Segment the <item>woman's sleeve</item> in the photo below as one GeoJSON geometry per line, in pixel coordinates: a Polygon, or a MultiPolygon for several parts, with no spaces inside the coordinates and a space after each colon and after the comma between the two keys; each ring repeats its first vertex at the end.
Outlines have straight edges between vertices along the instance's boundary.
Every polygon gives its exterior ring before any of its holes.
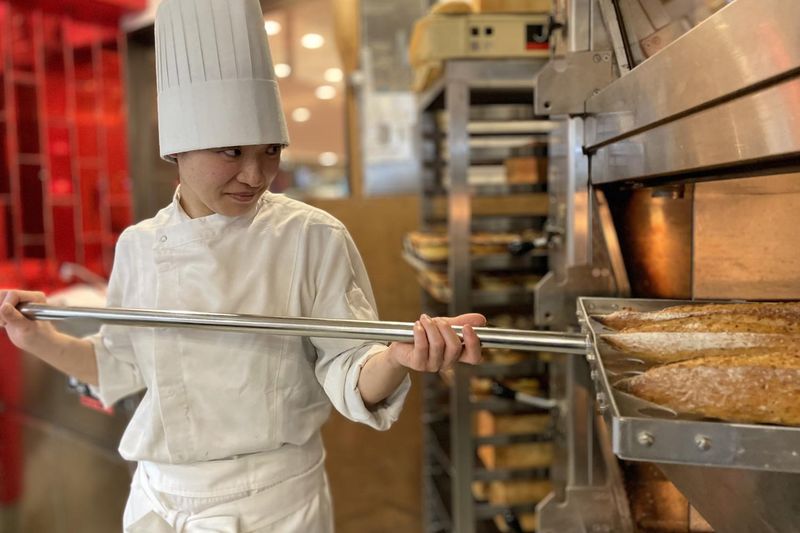
{"type": "MultiPolygon", "coordinates": [[[[343,339],[311,338],[317,352],[315,371],[317,378],[334,406],[341,414],[351,420],[366,424],[376,429],[387,430],[398,418],[411,384],[408,375],[391,395],[378,405],[370,409],[364,403],[358,388],[358,380],[363,367],[371,357],[386,349],[386,345],[372,342],[365,343],[343,339]]],[[[374,298],[368,277],[360,255],[350,236],[344,228],[328,227],[327,237],[317,241],[323,251],[317,269],[316,290],[312,314],[314,317],[373,321],[378,319],[374,298]]]]}
{"type": "MultiPolygon", "coordinates": [[[[92,391],[107,408],[119,400],[145,388],[136,360],[131,340],[129,327],[104,325],[97,334],[86,338],[93,343],[96,358],[98,373],[98,385],[90,387],[92,391]]],[[[134,288],[131,269],[133,257],[132,243],[124,232],[117,242],[114,261],[107,292],[107,307],[124,307],[124,295],[134,288]]]]}

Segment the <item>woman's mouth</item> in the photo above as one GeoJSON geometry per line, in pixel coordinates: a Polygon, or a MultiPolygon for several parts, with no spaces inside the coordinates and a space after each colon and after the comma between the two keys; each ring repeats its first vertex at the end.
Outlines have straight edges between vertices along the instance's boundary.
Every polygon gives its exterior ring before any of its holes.
{"type": "Polygon", "coordinates": [[[242,203],[248,203],[252,201],[256,197],[256,193],[228,193],[228,197],[229,196],[236,201],[242,203]]]}

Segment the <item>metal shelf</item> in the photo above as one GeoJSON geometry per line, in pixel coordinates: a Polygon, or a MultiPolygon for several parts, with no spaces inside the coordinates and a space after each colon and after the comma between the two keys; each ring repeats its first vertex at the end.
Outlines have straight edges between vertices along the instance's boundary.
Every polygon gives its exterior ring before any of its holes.
{"type": "MultiPolygon", "coordinates": [[[[424,113],[421,149],[424,153],[421,227],[429,229],[446,224],[453,245],[448,260],[428,263],[405,249],[401,256],[415,270],[448,274],[448,285],[421,282],[425,291],[423,299],[429,307],[445,304],[450,315],[474,310],[533,313],[533,290],[519,284],[500,291],[472,288],[473,273],[490,271],[531,272],[545,271],[547,250],[536,250],[518,258],[508,254],[472,256],[468,239],[472,231],[509,232],[542,228],[550,206],[545,184],[509,184],[494,177],[504,176],[504,162],[510,157],[542,157],[546,155],[545,141],[554,124],[533,114],[533,75],[548,62],[544,58],[533,60],[461,60],[444,62],[444,75],[418,97],[418,112],[424,113]],[[530,113],[504,117],[509,105],[528,106],[530,113]],[[432,116],[438,109],[447,111],[445,116],[432,116]]],[[[473,434],[472,416],[478,408],[499,413],[542,413],[528,406],[495,398],[474,398],[469,387],[471,377],[507,378],[546,374],[549,365],[533,358],[514,364],[485,364],[472,368],[456,368],[448,387],[426,381],[424,428],[426,486],[442,483],[442,475],[449,474],[449,486],[438,494],[450,504],[448,531],[462,533],[495,530],[491,518],[510,508],[518,512],[535,512],[535,502],[510,507],[476,502],[471,489],[471,481],[497,481],[517,479],[548,479],[549,469],[507,469],[489,470],[482,468],[476,452],[478,445],[502,445],[551,441],[552,433],[519,435],[505,434],[478,437],[473,434]]],[[[427,521],[428,532],[437,531],[442,521],[427,521]]],[[[442,507],[436,501],[430,508],[442,507]]]]}
{"type": "Polygon", "coordinates": [[[489,436],[479,437],[474,438],[476,446],[487,445],[506,445],[524,443],[549,442],[553,441],[553,434],[547,433],[513,434],[497,434],[489,436]]]}
{"type": "MultiPolygon", "coordinates": [[[[541,193],[545,189],[546,185],[542,184],[485,184],[483,185],[470,185],[469,189],[472,196],[479,196],[498,197],[530,193],[541,193]]],[[[435,186],[433,187],[426,187],[422,192],[429,196],[447,196],[449,192],[446,186],[435,186]]]]}
{"type": "Polygon", "coordinates": [[[536,511],[537,502],[532,502],[530,503],[518,504],[503,506],[494,505],[486,503],[480,503],[476,505],[476,518],[479,520],[483,520],[490,519],[497,515],[501,514],[508,510],[511,510],[516,513],[532,513],[536,511]]]}
{"type": "Polygon", "coordinates": [[[548,411],[539,409],[515,401],[498,398],[484,398],[471,403],[472,410],[486,410],[493,413],[504,414],[539,413],[548,411]]]}
{"type": "MultiPolygon", "coordinates": [[[[541,258],[546,257],[546,250],[535,250],[521,257],[515,257],[508,254],[503,254],[479,256],[472,256],[471,261],[473,271],[496,271],[500,270],[507,271],[533,270],[536,266],[532,264],[532,258],[541,258]]],[[[422,271],[426,270],[440,272],[446,272],[448,267],[447,262],[427,262],[404,250],[401,254],[405,262],[417,271],[422,271]]]]}

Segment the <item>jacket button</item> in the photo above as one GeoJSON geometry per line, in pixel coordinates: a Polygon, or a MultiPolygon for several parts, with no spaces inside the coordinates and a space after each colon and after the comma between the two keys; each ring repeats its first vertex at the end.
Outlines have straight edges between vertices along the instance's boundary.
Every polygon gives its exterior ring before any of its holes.
{"type": "Polygon", "coordinates": [[[160,238],[161,243],[162,242],[166,242],[168,239],[166,235],[162,235],[160,238]]]}

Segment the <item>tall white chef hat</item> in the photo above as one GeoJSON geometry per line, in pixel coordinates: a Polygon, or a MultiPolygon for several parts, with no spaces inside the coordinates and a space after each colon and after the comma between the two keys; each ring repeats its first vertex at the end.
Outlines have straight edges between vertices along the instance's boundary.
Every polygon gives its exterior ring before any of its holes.
{"type": "Polygon", "coordinates": [[[155,27],[160,155],[170,161],[173,154],[201,149],[262,144],[289,144],[288,134],[264,26],[263,14],[258,0],[163,0],[157,11],[155,27]]]}

